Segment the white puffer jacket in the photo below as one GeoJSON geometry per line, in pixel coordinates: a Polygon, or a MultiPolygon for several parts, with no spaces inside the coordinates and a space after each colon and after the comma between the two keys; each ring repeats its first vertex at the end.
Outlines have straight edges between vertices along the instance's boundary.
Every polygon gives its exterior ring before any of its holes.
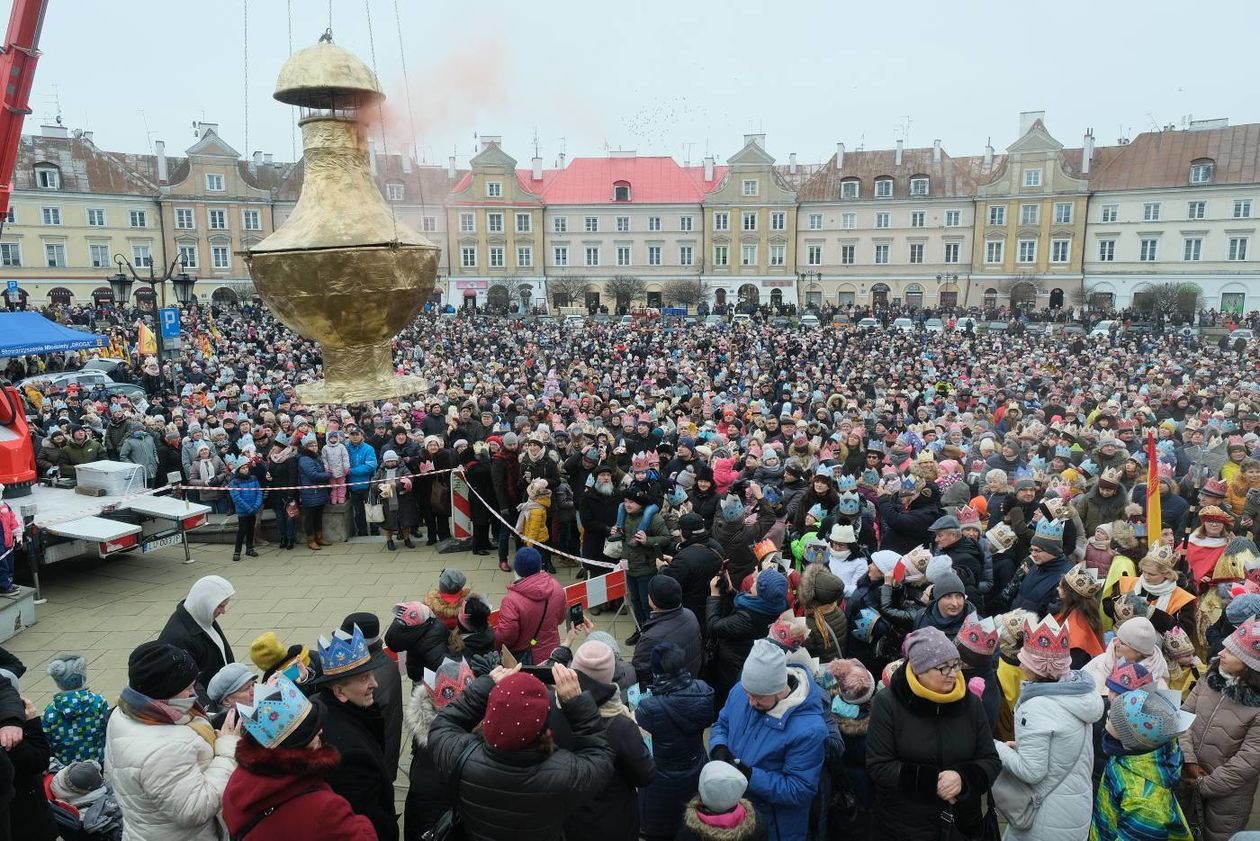
{"type": "Polygon", "coordinates": [[[219,736],[213,749],[190,725],[143,724],[117,709],[109,717],[105,750],[105,765],[124,815],[123,841],[220,841],[228,836],[220,825],[221,798],[229,778],[235,769],[236,736],[219,736]]]}
{"type": "Polygon", "coordinates": [[[995,743],[1003,766],[1002,775],[1009,774],[1028,784],[1042,801],[1031,828],[1022,832],[1008,826],[1003,841],[1084,841],[1088,838],[1094,797],[1091,780],[1093,753],[1092,724],[1103,716],[1104,705],[1089,676],[1073,671],[1065,681],[1046,683],[1024,682],[1014,713],[1016,749],[1012,749],[1002,742],[995,743]]]}

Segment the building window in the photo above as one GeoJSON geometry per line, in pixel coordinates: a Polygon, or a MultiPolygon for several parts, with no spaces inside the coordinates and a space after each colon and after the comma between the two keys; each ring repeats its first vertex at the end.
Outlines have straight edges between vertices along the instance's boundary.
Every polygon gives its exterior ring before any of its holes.
{"type": "Polygon", "coordinates": [[[874,226],[878,229],[886,229],[890,227],[890,222],[891,216],[890,212],[875,212],[874,226]]]}
{"type": "Polygon", "coordinates": [[[1183,260],[1188,261],[1200,261],[1203,241],[1202,238],[1186,238],[1184,241],[1183,260]]]}
{"type": "Polygon", "coordinates": [[[487,213],[487,231],[490,233],[502,233],[504,229],[503,213],[487,213]]]}
{"type": "Polygon", "coordinates": [[[889,261],[889,245],[885,244],[879,244],[874,246],[874,264],[887,264],[889,261]]]}
{"type": "Polygon", "coordinates": [[[585,265],[591,267],[595,267],[600,265],[600,249],[596,246],[589,246],[585,248],[585,265]]]}
{"type": "Polygon", "coordinates": [[[430,215],[422,216],[422,232],[429,233],[436,232],[437,226],[436,216],[430,215]]]}
{"type": "Polygon", "coordinates": [[[911,243],[909,246],[909,263],[914,264],[920,264],[924,262],[924,244],[920,243],[911,243]]]}
{"type": "Polygon", "coordinates": [[[985,264],[999,264],[1003,262],[1004,252],[1004,242],[1000,240],[991,240],[986,242],[985,259],[985,264]]]}
{"type": "Polygon", "coordinates": [[[1063,264],[1068,263],[1070,259],[1071,241],[1066,239],[1056,239],[1051,242],[1051,263],[1063,264]]]}
{"type": "Polygon", "coordinates": [[[178,229],[192,229],[195,225],[193,208],[175,208],[175,227],[178,229]]]}
{"type": "Polygon", "coordinates": [[[1040,187],[1042,180],[1042,173],[1041,169],[1026,169],[1024,172],[1024,187],[1040,187]]]}
{"type": "Polygon", "coordinates": [[[1098,260],[1101,262],[1114,262],[1116,241],[1112,239],[1099,240],[1098,260]]]}
{"type": "Polygon", "coordinates": [[[771,231],[782,231],[786,230],[786,212],[780,211],[771,212],[771,231]]]}
{"type": "Polygon", "coordinates": [[[1196,162],[1191,164],[1189,177],[1190,183],[1197,184],[1210,183],[1213,177],[1214,164],[1208,160],[1203,162],[1196,162]]]}
{"type": "Polygon", "coordinates": [[[488,268],[504,268],[505,264],[505,249],[501,246],[491,246],[488,250],[488,268]]]}
{"type": "Polygon", "coordinates": [[[809,244],[806,249],[807,257],[807,265],[814,266],[818,266],[822,265],[823,246],[819,244],[809,244]]]}
{"type": "Polygon", "coordinates": [[[955,242],[944,243],[944,263],[951,264],[955,264],[960,262],[960,244],[955,242]]]}
{"type": "Polygon", "coordinates": [[[910,187],[909,191],[911,196],[927,196],[929,193],[929,179],[926,177],[918,177],[910,179],[910,187]]]}
{"type": "Polygon", "coordinates": [[[925,227],[925,212],[921,211],[916,211],[911,213],[910,222],[910,226],[913,228],[921,228],[925,227]]]}
{"type": "Polygon", "coordinates": [[[961,210],[947,210],[945,214],[945,227],[959,227],[961,223],[961,210]]]}
{"type": "Polygon", "coordinates": [[[465,268],[473,268],[477,266],[477,251],[475,247],[469,246],[465,246],[461,248],[461,266],[465,268]]]}
{"type": "Polygon", "coordinates": [[[107,268],[110,264],[109,246],[105,244],[89,244],[89,262],[92,267],[97,268],[107,268]]]}
{"type": "Polygon", "coordinates": [[[860,182],[854,179],[842,181],[840,196],[845,199],[857,199],[860,195],[860,182]]]}
{"type": "Polygon", "coordinates": [[[569,264],[569,251],[567,246],[555,246],[553,249],[553,264],[558,267],[567,267],[569,264]]]}
{"type": "Polygon", "coordinates": [[[532,247],[528,246],[518,246],[516,250],[516,263],[518,268],[532,268],[532,247]]]}
{"type": "Polygon", "coordinates": [[[553,217],[553,233],[567,233],[567,217],[553,217]]]}
{"type": "Polygon", "coordinates": [[[461,212],[459,215],[459,229],[461,233],[476,233],[475,214],[471,212],[461,212]]]}
{"type": "Polygon", "coordinates": [[[88,227],[105,227],[106,221],[105,210],[100,208],[89,208],[86,212],[88,227]]]}
{"type": "Polygon", "coordinates": [[[1187,206],[1187,219],[1192,220],[1201,220],[1206,218],[1206,201],[1190,201],[1187,206]]]}
{"type": "Polygon", "coordinates": [[[616,246],[616,264],[623,267],[632,265],[631,254],[631,246],[616,246]]]}
{"type": "Polygon", "coordinates": [[[261,215],[259,210],[243,210],[243,229],[249,231],[256,231],[261,230],[261,215]]]}
{"type": "Polygon", "coordinates": [[[630,220],[630,216],[617,216],[615,219],[616,232],[629,232],[631,229],[630,220]]]}
{"type": "Polygon", "coordinates": [[[196,245],[180,245],[178,251],[181,264],[184,268],[197,268],[199,263],[198,249],[196,245]]]}
{"type": "Polygon", "coordinates": [[[595,233],[599,231],[599,219],[595,216],[586,216],[584,222],[585,231],[589,233],[595,233]]]}
{"type": "Polygon", "coordinates": [[[660,246],[649,246],[647,250],[647,261],[649,266],[661,266],[661,252],[662,250],[660,246]]]}
{"type": "Polygon", "coordinates": [[[856,212],[846,212],[841,215],[842,229],[851,230],[856,228],[856,212]]]}
{"type": "Polygon", "coordinates": [[[1073,217],[1073,204],[1069,202],[1060,202],[1054,204],[1054,223],[1064,225],[1071,224],[1073,217]]]}
{"type": "Polygon", "coordinates": [[[207,173],[205,177],[206,189],[211,192],[221,192],[225,191],[225,183],[223,174],[211,173],[207,173]]]}
{"type": "Polygon", "coordinates": [[[1022,264],[1030,264],[1036,262],[1037,252],[1037,240],[1033,239],[1022,239],[1018,241],[1017,261],[1022,264]]]}
{"type": "Polygon", "coordinates": [[[1244,261],[1247,259],[1248,237],[1231,237],[1229,243],[1228,261],[1244,261]]]}
{"type": "Polygon", "coordinates": [[[631,199],[631,191],[629,182],[620,181],[614,183],[613,201],[618,202],[629,202],[631,199]]]}
{"type": "Polygon", "coordinates": [[[60,180],[59,171],[54,167],[35,167],[36,184],[37,188],[42,189],[55,190],[60,188],[60,180]]]}
{"type": "Polygon", "coordinates": [[[808,226],[809,230],[821,230],[823,223],[823,215],[820,213],[810,213],[808,219],[808,226]]]}
{"type": "Polygon", "coordinates": [[[779,244],[769,246],[769,265],[773,267],[781,267],[785,265],[786,246],[779,244]]]}
{"type": "Polygon", "coordinates": [[[715,212],[713,215],[713,227],[714,231],[729,231],[729,212],[715,212]]]}
{"type": "Polygon", "coordinates": [[[1144,221],[1159,221],[1161,214],[1161,204],[1158,202],[1149,202],[1144,204],[1143,217],[1144,221]]]}
{"type": "Polygon", "coordinates": [[[141,210],[130,210],[129,215],[130,227],[135,228],[143,228],[147,227],[147,211],[141,210]]]}
{"type": "Polygon", "coordinates": [[[1040,206],[1036,204],[1023,204],[1020,209],[1020,225],[1035,225],[1039,224],[1039,214],[1040,206]]]}
{"type": "MultiPolygon", "coordinates": [[[[223,210],[213,210],[208,210],[208,228],[222,230],[227,229],[226,220],[226,212],[223,210]]],[[[137,225],[133,222],[132,227],[143,227],[143,225],[137,225]]]]}
{"type": "Polygon", "coordinates": [[[391,201],[403,201],[405,197],[405,189],[403,184],[392,182],[386,185],[386,189],[387,199],[391,201]]]}
{"type": "Polygon", "coordinates": [[[754,244],[743,244],[741,247],[741,266],[757,266],[757,246],[754,244]]]}
{"type": "Polygon", "coordinates": [[[681,216],[679,221],[680,225],[679,231],[683,232],[689,232],[693,231],[693,216],[681,216]]]}
{"type": "Polygon", "coordinates": [[[59,207],[42,207],[42,220],[44,225],[61,225],[61,215],[59,207]]]}
{"type": "Polygon", "coordinates": [[[64,244],[56,243],[45,243],[45,249],[46,263],[47,267],[64,267],[66,264],[64,244]]]}
{"type": "Polygon", "coordinates": [[[1233,218],[1250,218],[1252,214],[1252,199],[1236,199],[1233,203],[1233,218]]]}
{"type": "Polygon", "coordinates": [[[742,195],[746,197],[756,197],[759,193],[759,182],[754,179],[747,179],[742,181],[742,195]]]}
{"type": "Polygon", "coordinates": [[[519,212],[515,214],[515,229],[516,233],[532,233],[532,215],[528,212],[519,212]]]}
{"type": "Polygon", "coordinates": [[[153,263],[152,260],[151,247],[146,244],[138,244],[132,246],[133,257],[132,262],[137,267],[151,267],[153,263]]]}
{"type": "Polygon", "coordinates": [[[1001,226],[1005,225],[1005,219],[1006,205],[990,205],[988,209],[988,225],[993,226],[1001,226]]]}
{"type": "Polygon", "coordinates": [[[22,265],[20,247],[19,243],[0,243],[0,266],[11,267],[19,267],[22,265]]]}
{"type": "Polygon", "coordinates": [[[1115,223],[1118,219],[1118,204],[1106,204],[1101,206],[1101,222],[1108,223],[1115,223]]]}
{"type": "Polygon", "coordinates": [[[729,265],[729,253],[728,246],[724,245],[715,245],[713,249],[713,262],[714,266],[724,267],[729,265]]]}
{"type": "Polygon", "coordinates": [[[230,247],[222,245],[214,245],[212,248],[212,268],[222,270],[230,269],[230,247]]]}
{"type": "Polygon", "coordinates": [[[853,265],[855,262],[856,247],[853,245],[842,245],[840,250],[841,252],[841,259],[840,261],[842,265],[853,265]]]}
{"type": "Polygon", "coordinates": [[[751,212],[742,212],[742,230],[747,231],[757,231],[757,214],[755,211],[751,212]]]}
{"type": "Polygon", "coordinates": [[[682,266],[690,266],[694,264],[694,252],[692,246],[679,246],[679,264],[682,266]]]}
{"type": "Polygon", "coordinates": [[[875,180],[875,197],[880,198],[891,197],[893,192],[893,180],[889,178],[884,178],[875,180]]]}
{"type": "Polygon", "coordinates": [[[490,198],[502,198],[502,183],[497,181],[488,181],[486,184],[486,195],[490,198]]]}
{"type": "Polygon", "coordinates": [[[661,216],[650,216],[648,219],[648,230],[651,232],[659,232],[661,229],[661,216]]]}
{"type": "Polygon", "coordinates": [[[1140,247],[1139,260],[1145,262],[1152,262],[1156,260],[1157,254],[1158,240],[1153,238],[1140,239],[1140,247]]]}

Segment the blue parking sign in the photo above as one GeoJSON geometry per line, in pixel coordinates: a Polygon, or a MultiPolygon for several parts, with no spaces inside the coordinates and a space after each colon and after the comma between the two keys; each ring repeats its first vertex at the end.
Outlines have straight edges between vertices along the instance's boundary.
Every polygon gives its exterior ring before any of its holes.
{"type": "Polygon", "coordinates": [[[160,317],[161,335],[163,339],[178,339],[180,336],[180,313],[178,308],[160,308],[160,317]]]}
{"type": "Polygon", "coordinates": [[[11,294],[17,293],[19,288],[19,283],[15,280],[7,280],[7,291],[11,294]]]}

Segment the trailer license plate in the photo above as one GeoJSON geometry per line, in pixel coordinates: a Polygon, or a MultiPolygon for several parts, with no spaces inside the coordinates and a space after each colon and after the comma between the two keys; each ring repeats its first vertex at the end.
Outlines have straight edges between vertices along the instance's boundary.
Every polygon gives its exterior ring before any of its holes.
{"type": "Polygon", "coordinates": [[[146,553],[174,546],[180,545],[183,541],[183,535],[179,533],[147,542],[142,547],[142,553],[146,553]]]}

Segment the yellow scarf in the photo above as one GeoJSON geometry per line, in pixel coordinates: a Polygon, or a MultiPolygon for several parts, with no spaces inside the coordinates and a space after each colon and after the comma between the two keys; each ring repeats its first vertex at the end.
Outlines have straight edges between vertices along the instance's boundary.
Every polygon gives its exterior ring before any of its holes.
{"type": "Polygon", "coordinates": [[[963,698],[967,690],[961,671],[956,674],[955,684],[953,689],[947,693],[939,693],[929,689],[921,684],[914,672],[907,663],[905,670],[908,683],[912,693],[921,698],[940,704],[956,702],[963,698]]]}

